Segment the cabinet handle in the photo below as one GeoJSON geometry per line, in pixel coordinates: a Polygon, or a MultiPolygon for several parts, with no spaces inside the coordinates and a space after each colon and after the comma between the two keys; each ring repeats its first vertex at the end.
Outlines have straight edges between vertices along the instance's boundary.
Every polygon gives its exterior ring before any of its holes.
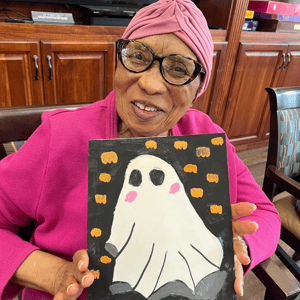
{"type": "Polygon", "coordinates": [[[283,57],[283,61],[282,65],[278,68],[278,70],[282,70],[281,69],[285,63],[285,53],[281,56],[283,57]]]}
{"type": "Polygon", "coordinates": [[[49,74],[48,80],[51,81],[52,79],[52,69],[51,60],[51,56],[48,55],[46,58],[48,60],[49,74]]]}
{"type": "Polygon", "coordinates": [[[291,56],[290,53],[287,54],[288,60],[287,64],[283,67],[283,70],[285,70],[289,64],[291,60],[291,56]]]}
{"type": "Polygon", "coordinates": [[[35,74],[34,80],[37,80],[35,81],[39,80],[38,73],[39,75],[39,71],[38,62],[37,64],[38,57],[35,55],[34,54],[33,58],[35,65],[35,70],[36,76],[35,74]]]}

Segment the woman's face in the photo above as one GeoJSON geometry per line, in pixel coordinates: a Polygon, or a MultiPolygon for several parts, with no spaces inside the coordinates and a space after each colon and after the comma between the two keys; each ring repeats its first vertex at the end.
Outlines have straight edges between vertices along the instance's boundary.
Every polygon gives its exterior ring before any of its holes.
{"type": "MultiPolygon", "coordinates": [[[[159,62],[155,60],[149,69],[141,73],[134,73],[129,71],[118,61],[115,77],[115,89],[116,107],[119,116],[127,126],[134,137],[163,136],[174,126],[185,113],[191,105],[196,95],[197,90],[200,84],[199,76],[190,83],[182,86],[178,86],[172,85],[165,81],[160,72],[159,62]]],[[[137,40],[149,46],[156,55],[162,56],[170,54],[179,54],[187,56],[197,60],[196,56],[188,46],[173,34],[163,34],[142,38],[137,40]]]]}

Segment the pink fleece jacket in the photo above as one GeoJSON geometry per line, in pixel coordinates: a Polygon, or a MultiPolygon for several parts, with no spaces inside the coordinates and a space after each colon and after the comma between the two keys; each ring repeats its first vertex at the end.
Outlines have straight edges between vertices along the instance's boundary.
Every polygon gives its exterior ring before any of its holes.
{"type": "MultiPolygon", "coordinates": [[[[113,91],[106,99],[73,111],[65,110],[43,113],[42,124],[18,152],[0,161],[0,299],[10,299],[19,293],[22,288],[9,282],[11,277],[19,266],[32,251],[40,249],[70,260],[75,252],[80,249],[86,249],[88,180],[88,141],[92,139],[106,139],[117,138],[117,115],[113,91]],[[36,219],[38,224],[32,237],[31,243],[23,241],[16,235],[19,226],[25,226],[31,218],[36,219]]],[[[257,210],[248,218],[259,223],[259,228],[256,233],[245,237],[250,249],[251,259],[250,269],[274,253],[280,234],[280,221],[277,212],[272,204],[258,186],[247,168],[236,155],[233,147],[227,140],[228,161],[231,203],[244,202],[251,202],[257,204],[257,210]]],[[[223,130],[212,122],[208,116],[196,110],[190,109],[172,130],[172,135],[178,135],[201,134],[223,132],[223,130]]],[[[23,299],[32,300],[52,299],[52,295],[25,287],[23,299]]],[[[85,291],[79,299],[86,299],[85,291]]]]}

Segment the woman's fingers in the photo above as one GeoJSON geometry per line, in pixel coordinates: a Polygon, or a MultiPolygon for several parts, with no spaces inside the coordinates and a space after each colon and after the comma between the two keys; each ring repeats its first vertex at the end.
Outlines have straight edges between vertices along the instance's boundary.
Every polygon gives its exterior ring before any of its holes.
{"type": "Polygon", "coordinates": [[[89,258],[86,250],[80,250],[75,253],[73,257],[73,261],[77,266],[77,271],[75,271],[74,277],[75,277],[77,281],[81,284],[83,288],[89,287],[93,282],[94,280],[94,276],[91,271],[88,270],[89,260],[89,258]]]}
{"type": "Polygon", "coordinates": [[[248,255],[248,251],[246,242],[242,239],[236,238],[234,238],[233,246],[235,255],[236,255],[242,265],[248,265],[250,262],[250,258],[248,255]]]}
{"type": "Polygon", "coordinates": [[[234,287],[235,291],[239,296],[243,296],[243,287],[244,283],[243,276],[243,268],[239,260],[235,254],[234,258],[235,268],[235,278],[234,287]]]}
{"type": "Polygon", "coordinates": [[[88,287],[92,284],[94,280],[94,276],[92,272],[88,268],[89,262],[89,258],[86,250],[79,250],[74,254],[73,258],[73,262],[67,262],[60,268],[59,273],[56,277],[56,281],[55,288],[56,293],[53,299],[56,300],[74,300],[78,298],[81,294],[84,288],[88,287]]]}
{"type": "Polygon", "coordinates": [[[77,294],[75,293],[79,293],[78,292],[80,288],[80,287],[76,279],[74,277],[72,281],[72,283],[68,284],[67,285],[67,289],[66,294],[69,296],[73,296],[77,294]]]}
{"type": "Polygon", "coordinates": [[[84,288],[88,287],[92,284],[94,280],[94,276],[92,272],[88,270],[81,272],[79,270],[74,273],[74,276],[77,282],[84,288]]]}
{"type": "Polygon", "coordinates": [[[255,204],[247,202],[239,202],[241,203],[231,204],[232,218],[234,220],[244,216],[247,216],[254,212],[256,209],[257,208],[255,204]]]}
{"type": "Polygon", "coordinates": [[[77,264],[78,266],[78,268],[81,272],[85,272],[83,271],[87,270],[89,263],[89,258],[86,250],[80,250],[76,252],[73,257],[73,262],[77,264]]]}
{"type": "Polygon", "coordinates": [[[55,295],[54,296],[53,300],[65,300],[65,293],[61,292],[60,292],[55,295]]]}
{"type": "Polygon", "coordinates": [[[254,221],[246,220],[243,221],[237,220],[241,217],[247,216],[253,213],[256,209],[256,205],[251,203],[246,202],[242,203],[233,204],[231,205],[232,217],[232,229],[234,241],[233,245],[235,256],[234,254],[235,271],[236,279],[235,277],[234,287],[235,291],[238,295],[243,296],[243,286],[244,282],[243,275],[243,269],[242,265],[248,265],[250,262],[250,258],[248,254],[247,243],[241,238],[243,235],[255,233],[258,228],[258,224],[254,221]]]}
{"type": "Polygon", "coordinates": [[[90,286],[91,286],[94,281],[94,276],[92,272],[88,271],[83,277],[81,283],[82,287],[86,288],[90,286]]]}
{"type": "Polygon", "coordinates": [[[255,233],[258,228],[258,224],[256,222],[248,220],[241,221],[239,220],[236,220],[232,221],[232,227],[233,237],[242,236],[247,234],[251,234],[255,233]]]}

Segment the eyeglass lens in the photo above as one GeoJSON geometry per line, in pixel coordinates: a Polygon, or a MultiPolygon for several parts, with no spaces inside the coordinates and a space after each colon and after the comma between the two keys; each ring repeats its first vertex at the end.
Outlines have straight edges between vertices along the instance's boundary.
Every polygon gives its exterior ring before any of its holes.
{"type": "MultiPolygon", "coordinates": [[[[195,70],[195,64],[193,60],[184,57],[180,55],[171,54],[163,58],[162,63],[162,67],[161,71],[163,76],[165,80],[172,84],[181,85],[187,82],[192,76],[195,70]]],[[[121,53],[122,60],[125,67],[134,72],[143,72],[152,64],[154,56],[150,49],[141,43],[133,41],[125,42],[122,48],[121,53]]]]}

